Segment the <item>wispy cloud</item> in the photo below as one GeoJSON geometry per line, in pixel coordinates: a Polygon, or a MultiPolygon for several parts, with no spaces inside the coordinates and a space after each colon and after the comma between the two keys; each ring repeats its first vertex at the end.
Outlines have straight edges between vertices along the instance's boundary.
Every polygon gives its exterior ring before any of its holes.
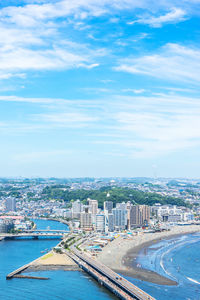
{"type": "Polygon", "coordinates": [[[151,97],[146,96],[128,97],[121,97],[121,101],[119,100],[116,105],[112,105],[112,113],[110,109],[110,118],[113,120],[112,125],[107,131],[98,136],[98,140],[95,140],[95,143],[113,146],[114,145],[115,150],[128,151],[127,156],[128,155],[134,158],[143,158],[162,157],[170,154],[174,152],[179,152],[194,147],[199,147],[200,143],[200,133],[198,129],[200,126],[200,106],[199,99],[174,95],[164,94],[151,97]]]}
{"type": "Polygon", "coordinates": [[[92,116],[84,113],[78,112],[68,112],[66,113],[58,113],[44,114],[34,115],[34,118],[38,119],[38,120],[46,122],[50,124],[54,124],[58,126],[65,127],[69,127],[78,128],[82,127],[89,126],[89,124],[99,121],[97,116],[92,116]]]}
{"type": "Polygon", "coordinates": [[[200,79],[200,48],[192,48],[176,44],[169,43],[163,47],[155,54],[137,57],[138,58],[133,58],[121,59],[118,66],[114,70],[126,72],[134,74],[141,74],[155,77],[163,79],[182,81],[184,82],[199,83],[200,79]]]}
{"type": "Polygon", "coordinates": [[[41,3],[22,6],[10,6],[0,9],[0,57],[1,61],[0,68],[0,79],[8,79],[13,76],[20,77],[20,73],[24,73],[28,71],[58,70],[63,69],[82,68],[91,69],[99,66],[98,58],[107,54],[105,49],[93,49],[88,45],[81,42],[72,41],[71,34],[62,33],[63,28],[69,26],[56,18],[67,16],[72,13],[75,13],[74,9],[81,7],[81,3],[69,3],[66,1],[58,1],[54,3],[41,3]]]}
{"type": "Polygon", "coordinates": [[[69,45],[61,44],[63,45],[52,46],[54,47],[50,49],[40,50],[36,50],[19,47],[17,49],[16,47],[2,48],[0,51],[1,63],[0,68],[0,72],[6,71],[12,72],[12,71],[16,72],[30,70],[51,70],[66,69],[73,68],[84,67],[89,69],[98,66],[98,64],[90,63],[91,56],[87,54],[89,50],[86,48],[81,47],[82,49],[82,54],[78,53],[80,50],[80,45],[77,44],[77,49],[75,54],[71,48],[71,51],[69,45]]]}
{"type": "MultiPolygon", "coordinates": [[[[131,96],[117,95],[110,94],[109,97],[93,100],[78,100],[50,99],[23,99],[27,102],[27,106],[33,103],[37,106],[43,104],[48,104],[43,107],[43,112],[26,114],[26,120],[14,120],[11,122],[1,122],[0,127],[0,131],[1,135],[26,135],[30,133],[35,133],[62,132],[73,132],[76,141],[82,138],[83,132],[87,136],[88,143],[87,147],[91,147],[95,144],[101,145],[103,151],[109,153],[114,145],[114,148],[117,153],[125,153],[131,157],[155,157],[167,155],[170,153],[184,150],[193,147],[199,146],[200,142],[200,105],[198,97],[183,96],[176,94],[158,94],[150,96],[135,95],[131,96]]],[[[13,96],[12,100],[17,101],[21,99],[13,96]]]]}
{"type": "Polygon", "coordinates": [[[145,92],[145,89],[133,89],[127,88],[129,89],[123,89],[123,92],[130,92],[136,94],[141,94],[145,92]]]}
{"type": "Polygon", "coordinates": [[[49,98],[34,98],[28,97],[30,98],[26,97],[28,98],[24,97],[21,97],[13,95],[14,96],[0,96],[0,101],[9,102],[19,102],[36,103],[52,103],[56,101],[57,101],[57,99],[49,98]]]}
{"type": "Polygon", "coordinates": [[[186,11],[180,8],[173,8],[171,11],[163,15],[161,15],[157,17],[152,16],[148,17],[142,17],[136,20],[128,22],[129,25],[132,25],[137,23],[140,24],[146,24],[152,27],[161,27],[166,24],[169,24],[178,23],[187,19],[186,15],[187,15],[186,11]]]}
{"type": "MultiPolygon", "coordinates": [[[[124,0],[115,1],[103,0],[87,0],[71,1],[67,0],[53,1],[37,1],[26,1],[28,5],[7,6],[0,9],[0,57],[1,61],[0,68],[0,78],[8,79],[21,73],[25,73],[29,71],[62,70],[65,69],[82,68],[91,69],[97,67],[101,64],[101,56],[107,56],[109,51],[107,46],[107,50],[91,43],[87,44],[78,38],[74,38],[69,29],[80,30],[88,30],[86,34],[88,36],[93,37],[93,32],[89,30],[90,26],[87,22],[87,18],[98,17],[104,15],[109,15],[109,19],[111,14],[124,10],[133,12],[137,9],[159,12],[163,8],[165,12],[167,6],[171,7],[170,11],[164,15],[158,17],[142,18],[135,22],[148,24],[151,26],[158,27],[165,23],[179,21],[185,19],[185,12],[184,8],[173,8],[172,1],[158,3],[157,1],[150,1],[142,0],[138,1],[124,0]]],[[[142,33],[133,38],[134,42],[148,37],[148,33],[142,33]]],[[[127,46],[126,41],[118,40],[117,43],[123,46],[127,46]]]]}

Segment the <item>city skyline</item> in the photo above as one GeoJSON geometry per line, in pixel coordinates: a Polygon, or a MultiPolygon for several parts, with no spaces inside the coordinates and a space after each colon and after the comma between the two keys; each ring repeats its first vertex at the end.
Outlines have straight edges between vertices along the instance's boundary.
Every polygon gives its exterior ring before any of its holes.
{"type": "Polygon", "coordinates": [[[12,0],[0,4],[0,107],[0,129],[1,147],[0,151],[1,177],[15,176],[71,177],[176,177],[199,178],[200,112],[199,93],[199,76],[200,56],[198,23],[200,1],[194,0],[177,1],[165,0],[159,2],[144,0],[139,1],[121,0],[117,1],[99,0],[72,1],[30,0],[19,1],[12,0]]]}

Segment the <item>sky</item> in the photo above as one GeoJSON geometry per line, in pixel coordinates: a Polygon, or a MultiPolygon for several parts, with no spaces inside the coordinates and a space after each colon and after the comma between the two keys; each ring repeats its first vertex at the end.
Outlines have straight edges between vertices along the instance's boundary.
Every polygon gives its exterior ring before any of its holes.
{"type": "Polygon", "coordinates": [[[200,18],[200,0],[33,0],[8,0],[0,2],[0,176],[47,177],[176,177],[200,178],[200,18]]]}

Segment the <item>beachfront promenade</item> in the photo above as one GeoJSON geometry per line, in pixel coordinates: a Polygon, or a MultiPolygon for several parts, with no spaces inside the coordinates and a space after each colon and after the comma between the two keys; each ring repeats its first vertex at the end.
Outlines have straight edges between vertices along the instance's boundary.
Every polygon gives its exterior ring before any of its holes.
{"type": "Polygon", "coordinates": [[[83,254],[73,248],[73,252],[64,252],[72,259],[84,270],[92,276],[97,280],[103,285],[115,294],[121,299],[125,299],[128,300],[132,299],[143,300],[156,300],[145,292],[112,270],[99,262],[83,254]]]}

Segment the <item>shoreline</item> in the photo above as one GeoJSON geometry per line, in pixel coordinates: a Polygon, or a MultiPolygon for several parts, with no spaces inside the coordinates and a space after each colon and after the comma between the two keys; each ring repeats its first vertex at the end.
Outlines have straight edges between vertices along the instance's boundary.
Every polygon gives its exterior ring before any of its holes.
{"type": "Polygon", "coordinates": [[[177,282],[173,280],[159,274],[153,271],[139,267],[137,267],[136,260],[141,250],[159,242],[162,240],[167,240],[175,238],[182,235],[196,233],[200,232],[200,225],[189,225],[187,226],[177,226],[173,227],[171,231],[155,233],[146,233],[141,235],[137,235],[132,237],[128,239],[123,239],[121,236],[106,246],[102,251],[97,257],[97,261],[98,260],[115,271],[123,275],[135,278],[140,280],[162,285],[174,286],[178,284],[177,282]]]}
{"type": "Polygon", "coordinates": [[[30,265],[27,269],[22,272],[25,273],[30,272],[47,271],[55,271],[59,270],[70,271],[77,271],[81,269],[78,266],[74,265],[55,264],[47,264],[45,265],[30,265]]]}
{"type": "Polygon", "coordinates": [[[18,269],[12,272],[17,272],[16,274],[21,276],[22,275],[30,272],[47,271],[54,271],[58,270],[71,271],[75,271],[80,270],[78,266],[68,257],[64,254],[60,254],[56,253],[52,250],[51,251],[42,256],[39,257],[33,261],[21,267],[22,270],[18,272],[17,273],[18,269]]]}

